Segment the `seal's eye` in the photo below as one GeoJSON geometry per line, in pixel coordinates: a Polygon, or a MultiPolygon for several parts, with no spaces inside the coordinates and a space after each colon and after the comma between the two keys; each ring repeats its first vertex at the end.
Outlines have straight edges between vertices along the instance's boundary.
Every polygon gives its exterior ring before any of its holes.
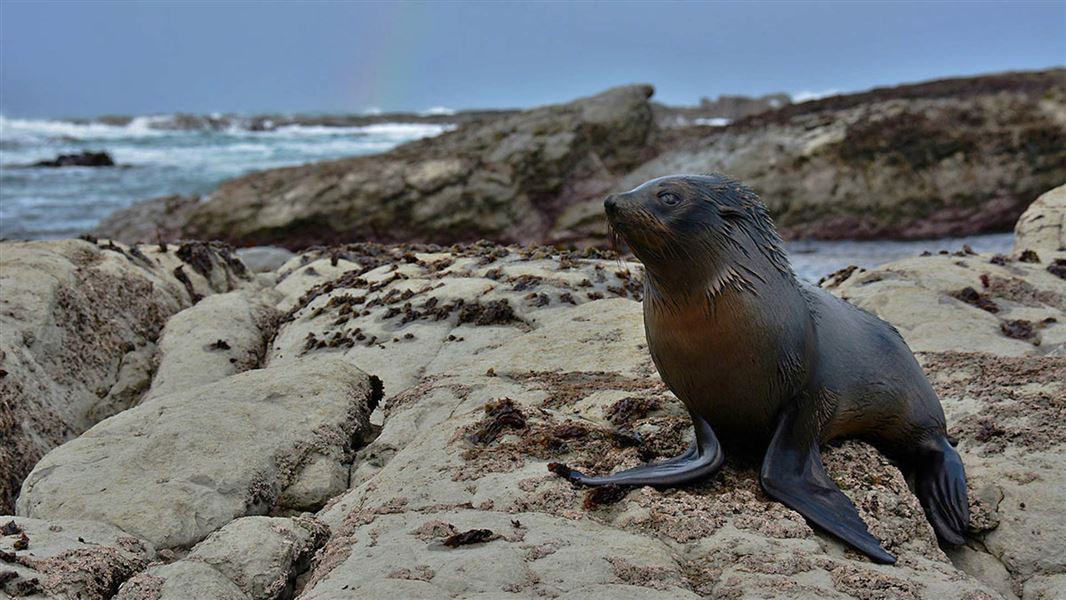
{"type": "Polygon", "coordinates": [[[668,192],[665,192],[658,195],[660,201],[669,206],[673,206],[678,204],[680,202],[680,198],[676,195],[668,192]]]}

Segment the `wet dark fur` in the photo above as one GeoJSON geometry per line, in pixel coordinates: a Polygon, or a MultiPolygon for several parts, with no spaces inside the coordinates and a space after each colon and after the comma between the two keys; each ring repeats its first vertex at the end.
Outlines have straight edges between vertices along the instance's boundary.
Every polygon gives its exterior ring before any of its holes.
{"type": "Polygon", "coordinates": [[[718,175],[669,177],[652,180],[630,192],[609,197],[605,202],[612,233],[622,239],[645,265],[645,325],[651,355],[664,381],[690,410],[698,441],[682,457],[598,478],[571,471],[571,479],[582,484],[675,485],[709,476],[720,466],[723,452],[761,459],[760,481],[767,492],[881,563],[895,561],[868,532],[853,506],[823,471],[818,446],[833,439],[858,438],[869,442],[898,463],[911,481],[933,527],[944,542],[961,544],[968,520],[965,479],[960,458],[947,441],[944,415],[937,397],[901,336],[888,323],[796,278],[772,222],[757,195],[739,183],[718,175]]]}

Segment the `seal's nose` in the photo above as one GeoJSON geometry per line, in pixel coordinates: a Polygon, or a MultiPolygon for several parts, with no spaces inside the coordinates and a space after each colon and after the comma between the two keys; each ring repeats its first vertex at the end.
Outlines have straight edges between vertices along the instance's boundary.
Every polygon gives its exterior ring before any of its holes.
{"type": "Polygon", "coordinates": [[[609,215],[616,211],[617,207],[617,196],[612,194],[607,197],[604,202],[604,206],[605,210],[609,215]]]}

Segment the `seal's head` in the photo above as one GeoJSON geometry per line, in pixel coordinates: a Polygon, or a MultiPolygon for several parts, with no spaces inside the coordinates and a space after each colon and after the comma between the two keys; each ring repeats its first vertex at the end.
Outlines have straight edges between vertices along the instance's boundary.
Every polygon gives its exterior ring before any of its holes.
{"type": "Polygon", "coordinates": [[[621,238],[644,264],[653,278],[661,285],[680,284],[691,288],[693,284],[720,278],[731,272],[745,271],[756,266],[754,262],[766,261],[783,275],[791,276],[791,270],[781,246],[781,241],[763,205],[754,192],[735,181],[720,175],[678,175],[652,179],[629,192],[608,196],[604,203],[612,234],[621,238]]]}

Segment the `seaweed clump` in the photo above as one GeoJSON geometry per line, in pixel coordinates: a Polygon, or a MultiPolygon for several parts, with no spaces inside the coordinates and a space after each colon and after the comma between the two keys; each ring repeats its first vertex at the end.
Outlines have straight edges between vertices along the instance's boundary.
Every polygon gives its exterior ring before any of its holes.
{"type": "Polygon", "coordinates": [[[491,541],[497,537],[492,530],[486,529],[472,529],[449,536],[442,541],[443,545],[452,548],[491,541]]]}
{"type": "Polygon", "coordinates": [[[479,424],[475,432],[468,436],[468,440],[475,444],[482,445],[488,445],[498,437],[504,428],[521,429],[526,428],[526,417],[515,405],[511,398],[503,398],[485,405],[486,416],[479,424]]]}
{"type": "Polygon", "coordinates": [[[991,313],[999,313],[999,306],[988,296],[977,291],[972,287],[969,286],[950,294],[954,298],[991,313]]]}

